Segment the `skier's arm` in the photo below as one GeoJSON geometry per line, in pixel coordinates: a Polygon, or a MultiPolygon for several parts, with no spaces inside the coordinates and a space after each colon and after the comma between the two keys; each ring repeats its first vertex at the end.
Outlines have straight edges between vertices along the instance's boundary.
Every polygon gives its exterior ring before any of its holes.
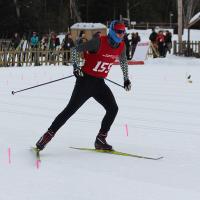
{"type": "Polygon", "coordinates": [[[120,65],[121,68],[123,73],[124,81],[124,88],[126,91],[130,91],[131,89],[131,83],[129,79],[128,72],[128,66],[126,54],[126,47],[124,47],[124,49],[119,57],[120,65]]]}
{"type": "Polygon", "coordinates": [[[126,48],[125,46],[120,56],[119,57],[120,66],[122,70],[123,74],[124,80],[125,81],[129,79],[128,72],[128,66],[126,54],[126,48]]]}
{"type": "Polygon", "coordinates": [[[79,63],[79,53],[88,51],[94,53],[98,51],[100,46],[100,39],[98,38],[93,38],[87,42],[83,43],[80,44],[72,48],[71,55],[72,53],[72,64],[74,68],[75,69],[80,68],[79,63]]]}

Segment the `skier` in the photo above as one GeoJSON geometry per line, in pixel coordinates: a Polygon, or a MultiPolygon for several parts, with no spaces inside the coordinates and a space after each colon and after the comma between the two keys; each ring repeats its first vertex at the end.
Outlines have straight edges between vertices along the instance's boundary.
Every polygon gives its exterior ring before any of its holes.
{"type": "Polygon", "coordinates": [[[118,107],[114,97],[109,87],[105,83],[104,78],[107,76],[110,69],[115,60],[119,57],[120,65],[123,73],[124,79],[124,89],[128,92],[131,88],[131,83],[128,76],[128,68],[126,56],[126,49],[124,44],[123,39],[125,32],[125,25],[121,22],[116,20],[111,22],[108,35],[99,37],[93,37],[92,39],[85,43],[80,44],[72,48],[72,62],[74,70],[73,72],[76,78],[76,82],[70,101],[66,107],[55,119],[47,131],[39,140],[36,144],[37,151],[43,150],[47,143],[53,138],[56,133],[75,112],[91,97],[92,97],[105,108],[106,112],[101,124],[101,127],[95,141],[95,148],[105,150],[113,150],[112,146],[106,142],[106,138],[113,122],[116,116],[118,111],[118,107]],[[78,63],[77,57],[79,52],[84,52],[85,61],[84,66],[80,67],[78,63]]]}

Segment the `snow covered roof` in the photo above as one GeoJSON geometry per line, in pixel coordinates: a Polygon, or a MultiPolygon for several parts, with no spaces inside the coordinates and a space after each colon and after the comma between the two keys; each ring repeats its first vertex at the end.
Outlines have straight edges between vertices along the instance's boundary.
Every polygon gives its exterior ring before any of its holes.
{"type": "Polygon", "coordinates": [[[188,28],[199,29],[200,29],[200,12],[197,13],[197,14],[193,16],[189,23],[188,28]]]}
{"type": "Polygon", "coordinates": [[[189,23],[191,23],[195,21],[199,18],[200,18],[200,12],[197,13],[197,14],[193,16],[189,23]]]}
{"type": "Polygon", "coordinates": [[[77,23],[73,25],[72,24],[71,29],[102,29],[107,28],[104,24],[100,23],[77,23]]]}

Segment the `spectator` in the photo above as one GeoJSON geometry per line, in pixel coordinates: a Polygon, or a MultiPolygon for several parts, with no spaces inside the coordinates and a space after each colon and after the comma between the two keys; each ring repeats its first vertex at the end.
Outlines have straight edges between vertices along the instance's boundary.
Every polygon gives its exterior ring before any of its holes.
{"type": "Polygon", "coordinates": [[[71,54],[70,50],[73,46],[74,48],[74,41],[72,39],[72,35],[69,33],[67,33],[61,45],[61,50],[65,50],[66,51],[67,49],[67,52],[64,52],[63,63],[63,65],[67,65],[67,62],[71,61],[70,60],[70,54],[71,54]]]}
{"type": "Polygon", "coordinates": [[[30,42],[32,51],[32,57],[31,55],[32,61],[33,62],[35,63],[35,66],[39,65],[39,58],[37,50],[39,42],[39,39],[36,32],[33,32],[30,42]]]}
{"type": "Polygon", "coordinates": [[[20,37],[18,33],[15,33],[12,38],[11,41],[11,49],[13,50],[17,50],[19,47],[20,41],[20,37]]]}
{"type": "Polygon", "coordinates": [[[172,44],[172,36],[171,31],[170,33],[167,29],[165,37],[165,55],[166,55],[168,51],[170,55],[171,54],[172,44]]]}
{"type": "MultiPolygon", "coordinates": [[[[83,30],[81,30],[79,36],[79,37],[76,42],[76,45],[79,45],[88,41],[88,39],[86,37],[85,31],[83,30]]],[[[84,53],[82,52],[78,55],[80,55],[80,58],[82,59],[81,63],[83,61],[84,57],[84,53]]]]}
{"type": "Polygon", "coordinates": [[[137,31],[136,33],[132,33],[131,46],[132,47],[131,52],[131,59],[133,56],[138,43],[139,41],[140,43],[141,39],[137,31]]]}
{"type": "Polygon", "coordinates": [[[152,33],[150,35],[149,40],[151,41],[151,45],[153,56],[153,58],[155,58],[159,57],[158,47],[156,37],[157,39],[157,34],[155,30],[156,29],[152,29],[152,33]]]}
{"type": "Polygon", "coordinates": [[[51,32],[49,43],[49,48],[51,51],[49,55],[50,61],[51,62],[54,62],[54,64],[56,63],[53,61],[57,60],[55,59],[60,57],[59,56],[58,54],[57,56],[55,50],[59,47],[60,43],[60,41],[56,34],[54,33],[56,32],[51,32]]]}
{"type": "Polygon", "coordinates": [[[31,47],[32,49],[35,48],[33,49],[38,48],[39,40],[39,39],[36,32],[33,32],[30,43],[31,43],[31,47]]]}
{"type": "Polygon", "coordinates": [[[27,41],[27,39],[25,34],[23,34],[23,35],[18,46],[18,48],[22,51],[26,50],[27,48],[27,44],[28,46],[27,41]]]}
{"type": "Polygon", "coordinates": [[[160,56],[161,57],[165,57],[165,49],[164,45],[165,41],[165,37],[163,33],[163,31],[159,31],[158,36],[157,34],[156,40],[158,45],[158,49],[160,56]]]}
{"type": "Polygon", "coordinates": [[[132,59],[130,57],[130,41],[128,37],[129,34],[125,33],[124,37],[124,41],[126,48],[126,56],[128,60],[132,59]]]}
{"type": "Polygon", "coordinates": [[[76,42],[77,44],[78,45],[84,42],[87,42],[88,41],[86,37],[85,31],[83,30],[81,30],[78,38],[76,42]]]}
{"type": "MultiPolygon", "coordinates": [[[[23,35],[20,42],[19,47],[20,51],[21,51],[19,55],[19,59],[21,62],[21,56],[23,61],[24,63],[26,59],[25,60],[26,56],[26,52],[25,51],[27,48],[28,44],[27,39],[25,34],[23,34],[23,35]]],[[[20,66],[22,65],[20,64],[19,64],[20,66]]]]}
{"type": "Polygon", "coordinates": [[[50,37],[49,44],[49,48],[50,50],[54,50],[58,48],[57,47],[60,45],[60,41],[55,32],[51,32],[50,37]]]}
{"type": "Polygon", "coordinates": [[[43,36],[41,40],[41,49],[45,51],[47,49],[48,45],[48,35],[47,34],[43,35],[43,36]]]}
{"type": "Polygon", "coordinates": [[[94,33],[93,36],[94,37],[101,37],[101,33],[102,32],[98,31],[94,33]]]}

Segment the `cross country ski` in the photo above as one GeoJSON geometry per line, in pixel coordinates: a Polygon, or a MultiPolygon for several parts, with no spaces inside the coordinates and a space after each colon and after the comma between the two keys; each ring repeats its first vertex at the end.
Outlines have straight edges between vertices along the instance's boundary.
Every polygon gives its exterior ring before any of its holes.
{"type": "Polygon", "coordinates": [[[100,153],[104,153],[117,155],[131,157],[140,158],[152,160],[159,160],[163,158],[163,156],[157,157],[150,157],[137,154],[132,154],[118,151],[112,150],[101,150],[90,148],[75,147],[71,147],[69,148],[83,151],[88,151],[100,153]]]}

